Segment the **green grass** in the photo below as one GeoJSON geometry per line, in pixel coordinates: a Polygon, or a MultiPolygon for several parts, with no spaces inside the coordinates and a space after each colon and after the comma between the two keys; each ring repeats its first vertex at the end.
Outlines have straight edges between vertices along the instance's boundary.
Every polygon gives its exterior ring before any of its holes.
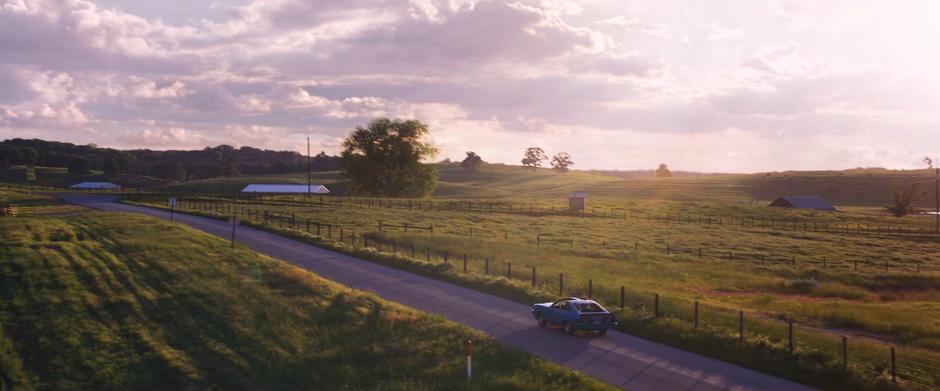
{"type": "Polygon", "coordinates": [[[79,216],[0,218],[0,379],[16,389],[376,389],[399,390],[448,389],[609,389],[605,385],[515,349],[508,348],[478,332],[335,284],[308,272],[239,247],[232,252],[225,241],[183,226],[141,216],[87,211],[79,216]],[[463,339],[473,337],[477,350],[474,382],[469,386],[464,382],[463,339]]]}
{"type": "MultiPolygon", "coordinates": [[[[572,171],[563,175],[544,168],[533,171],[514,166],[499,164],[485,164],[477,173],[467,173],[457,164],[436,164],[440,174],[439,186],[432,196],[436,198],[491,200],[507,199],[534,201],[552,198],[560,201],[571,192],[588,192],[589,203],[596,204],[595,200],[613,198],[618,203],[628,200],[661,200],[691,202],[721,202],[726,204],[749,205],[755,198],[764,204],[782,195],[820,195],[838,205],[881,207],[890,202],[890,194],[894,186],[921,183],[928,194],[917,204],[923,208],[934,207],[934,173],[927,170],[858,170],[807,172],[787,172],[767,174],[712,174],[666,178],[640,177],[617,177],[588,172],[572,171]]],[[[154,190],[202,193],[234,193],[250,183],[306,183],[306,173],[244,176],[191,181],[161,187],[154,190]]],[[[344,195],[345,182],[336,171],[313,173],[313,183],[325,184],[336,195],[344,195]]]]}
{"type": "MultiPolygon", "coordinates": [[[[933,255],[939,250],[937,242],[878,235],[812,232],[691,224],[663,223],[642,219],[623,220],[588,216],[472,213],[445,211],[423,211],[381,208],[268,205],[255,207],[242,204],[241,213],[252,207],[258,216],[263,209],[294,216],[299,223],[306,218],[343,227],[345,242],[350,243],[351,232],[384,242],[384,250],[389,252],[393,241],[400,254],[409,255],[411,244],[417,248],[416,258],[424,261],[426,248],[433,248],[431,266],[441,264],[444,251],[459,272],[463,254],[469,255],[468,274],[436,275],[525,302],[535,298],[507,291],[504,286],[480,282],[485,257],[490,259],[490,273],[506,275],[506,262],[513,262],[513,284],[528,285],[532,266],[537,268],[540,299],[558,295],[557,273],[565,273],[565,294],[587,295],[587,280],[594,280],[594,295],[609,305],[619,302],[619,286],[626,286],[629,310],[624,313],[627,331],[714,356],[748,365],[783,376],[805,380],[797,373],[816,373],[805,368],[781,372],[752,362],[766,350],[779,351],[784,344],[787,325],[777,319],[794,319],[799,325],[797,340],[811,362],[836,363],[841,360],[839,334],[852,336],[852,356],[858,371],[873,385],[884,377],[888,346],[878,340],[901,346],[900,355],[911,362],[901,372],[909,379],[936,382],[922,363],[940,360],[940,306],[940,275],[933,255]],[[735,335],[738,308],[747,312],[747,330],[763,349],[728,350],[722,336],[735,335]],[[377,219],[390,223],[435,224],[434,235],[388,231],[377,233],[377,219]],[[688,331],[693,299],[702,303],[702,323],[717,339],[688,331]],[[676,324],[649,321],[655,291],[661,295],[662,312],[681,321],[676,324]],[[754,254],[773,254],[773,263],[760,264],[754,254]],[[574,244],[550,242],[553,237],[576,237],[574,244]],[[880,264],[884,258],[893,263],[893,270],[883,274],[880,264]],[[912,261],[924,261],[923,272],[915,276],[912,261]],[[538,232],[551,234],[538,246],[533,235],[538,232]],[[851,259],[862,259],[861,270],[855,273],[851,259]],[[665,255],[665,242],[681,254],[665,255]],[[697,256],[698,245],[706,248],[703,259],[697,256]],[[728,251],[736,252],[736,261],[727,261],[728,251]],[[642,243],[637,254],[632,246],[635,242],[642,243]],[[473,238],[467,236],[471,227],[476,231],[473,238]]],[[[871,219],[867,211],[832,213],[791,211],[717,204],[674,203],[662,201],[648,204],[653,211],[681,208],[755,214],[776,219],[821,218],[835,223],[871,219]]],[[[272,220],[264,227],[271,229],[288,225],[285,220],[272,220]]],[[[332,239],[339,239],[338,229],[333,228],[332,239]]],[[[774,366],[789,359],[773,359],[774,366]]],[[[397,263],[392,266],[410,268],[408,264],[397,263]]]]}

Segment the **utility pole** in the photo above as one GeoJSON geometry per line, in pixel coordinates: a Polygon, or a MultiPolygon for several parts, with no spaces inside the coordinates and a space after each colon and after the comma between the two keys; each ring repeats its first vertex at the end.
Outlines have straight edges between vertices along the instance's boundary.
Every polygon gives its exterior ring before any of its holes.
{"type": "Polygon", "coordinates": [[[309,198],[311,191],[311,171],[310,144],[309,137],[307,137],[307,180],[308,184],[307,193],[307,197],[305,198],[309,198]]]}
{"type": "Polygon", "coordinates": [[[940,168],[937,168],[935,172],[935,203],[936,201],[935,210],[936,232],[940,234],[940,168]]]}

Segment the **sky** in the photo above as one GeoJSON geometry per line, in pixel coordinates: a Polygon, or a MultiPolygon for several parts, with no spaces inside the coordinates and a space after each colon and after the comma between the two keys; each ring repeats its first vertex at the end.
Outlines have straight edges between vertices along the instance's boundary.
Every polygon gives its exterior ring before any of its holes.
{"type": "Polygon", "coordinates": [[[345,135],[376,117],[418,119],[428,124],[440,158],[461,159],[466,151],[477,151],[486,161],[518,164],[526,147],[539,146],[549,154],[570,152],[577,169],[652,169],[662,162],[679,171],[750,172],[868,167],[921,168],[924,155],[940,155],[940,1],[873,1],[747,0],[733,1],[523,0],[513,1],[461,0],[244,0],[232,1],[0,0],[0,138],[38,138],[119,148],[194,149],[224,144],[304,152],[308,136],[315,152],[339,153],[345,135]]]}

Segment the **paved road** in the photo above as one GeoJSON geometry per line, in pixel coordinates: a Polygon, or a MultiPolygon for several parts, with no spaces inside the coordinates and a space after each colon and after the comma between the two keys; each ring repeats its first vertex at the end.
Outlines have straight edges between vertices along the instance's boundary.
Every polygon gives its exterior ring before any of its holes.
{"type": "MultiPolygon", "coordinates": [[[[374,293],[381,297],[482,330],[506,344],[518,347],[611,384],[632,390],[812,390],[805,386],[734,365],[614,331],[609,332],[605,337],[567,336],[554,329],[539,329],[532,317],[529,306],[458,286],[329,251],[248,227],[238,227],[237,241],[261,253],[283,260],[350,287],[374,293]]],[[[170,213],[154,209],[114,203],[111,196],[61,195],[65,201],[108,211],[139,213],[167,219],[170,213]]],[[[230,235],[230,226],[224,222],[190,215],[176,214],[175,219],[203,231],[226,238],[230,235]]]]}

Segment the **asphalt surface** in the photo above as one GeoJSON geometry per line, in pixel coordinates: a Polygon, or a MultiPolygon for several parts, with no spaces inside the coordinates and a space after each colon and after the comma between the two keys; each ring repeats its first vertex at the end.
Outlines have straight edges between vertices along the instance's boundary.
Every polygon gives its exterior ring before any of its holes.
{"type": "MultiPolygon", "coordinates": [[[[808,387],[786,380],[612,330],[605,337],[583,336],[568,336],[553,328],[539,329],[530,311],[530,306],[316,247],[248,227],[237,227],[236,241],[259,252],[285,261],[352,288],[371,292],[385,299],[403,304],[425,312],[439,315],[487,333],[506,344],[520,348],[613,385],[632,390],[813,390],[808,387]]],[[[107,211],[140,213],[168,220],[170,213],[159,210],[115,203],[111,196],[59,195],[65,201],[107,211]]],[[[232,228],[227,222],[176,213],[175,220],[206,232],[228,239],[232,228]]]]}

